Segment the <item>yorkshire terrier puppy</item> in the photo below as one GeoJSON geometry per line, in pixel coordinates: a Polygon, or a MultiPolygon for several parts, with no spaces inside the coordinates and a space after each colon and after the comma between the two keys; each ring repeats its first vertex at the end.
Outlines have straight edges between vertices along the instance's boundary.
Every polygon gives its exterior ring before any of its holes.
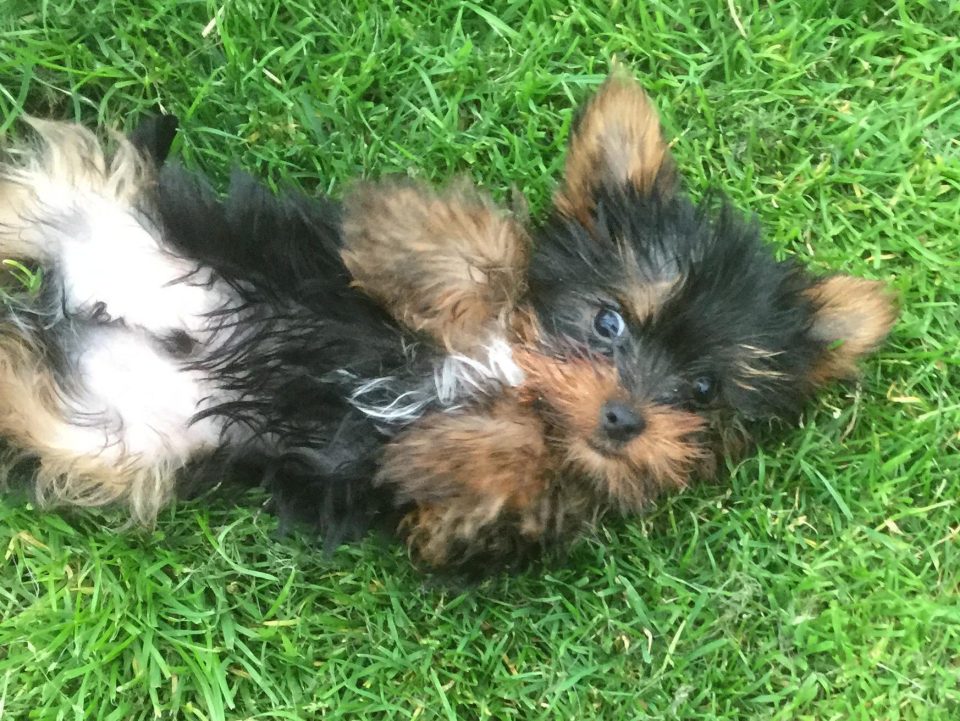
{"type": "Polygon", "coordinates": [[[407,326],[427,333],[452,352],[468,355],[507,348],[521,380],[488,393],[487,402],[425,415],[387,445],[376,482],[415,505],[401,525],[414,552],[432,566],[484,564],[564,541],[608,510],[629,514],[647,506],[658,494],[713,474],[719,456],[736,453],[744,444],[750,420],[793,417],[820,386],[855,374],[857,361],[884,340],[897,315],[893,298],[881,283],[843,275],[816,276],[792,261],[777,261],[755,226],[724,205],[714,214],[706,204],[697,208],[681,190],[677,172],[651,102],[633,80],[615,73],[581,112],[572,132],[563,181],[550,212],[529,243],[520,225],[479,195],[455,191],[442,195],[412,184],[372,184],[355,192],[346,202],[344,258],[358,285],[407,326]]]}
{"type": "Polygon", "coordinates": [[[291,193],[278,198],[241,175],[223,200],[199,177],[163,161],[173,133],[169,120],[151,122],[110,151],[89,132],[71,125],[35,123],[40,142],[13,155],[0,169],[0,255],[44,271],[39,294],[13,294],[0,319],[0,432],[38,461],[37,492],[45,500],[85,505],[124,502],[135,520],[149,524],[183,478],[226,478],[243,470],[266,484],[284,517],[310,523],[332,543],[379,523],[403,536],[417,559],[430,568],[479,575],[562,546],[608,510],[629,513],[644,508],[657,494],[708,474],[747,420],[794,414],[821,385],[854,372],[857,360],[879,344],[896,318],[892,298],[880,284],[847,276],[816,277],[792,263],[776,261],[755,227],[724,207],[714,218],[684,196],[650,101],[633,81],[613,76],[586,107],[572,133],[564,180],[547,219],[528,237],[524,224],[469,187],[438,194],[413,184],[366,184],[347,194],[344,206],[291,193]]]}

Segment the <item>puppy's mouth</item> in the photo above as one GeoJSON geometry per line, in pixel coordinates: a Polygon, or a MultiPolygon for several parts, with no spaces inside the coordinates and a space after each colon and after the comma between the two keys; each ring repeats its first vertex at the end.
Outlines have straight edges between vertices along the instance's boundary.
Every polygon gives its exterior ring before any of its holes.
{"type": "Polygon", "coordinates": [[[611,441],[607,439],[592,437],[585,438],[585,443],[588,448],[602,457],[613,460],[623,460],[625,456],[625,450],[628,443],[611,441]]]}
{"type": "Polygon", "coordinates": [[[704,424],[698,416],[667,408],[648,407],[645,411],[647,423],[645,429],[628,439],[609,438],[599,433],[584,433],[571,436],[566,461],[570,469],[590,480],[599,496],[625,511],[634,511],[642,509],[664,490],[685,487],[704,458],[704,450],[697,438],[704,424]]]}

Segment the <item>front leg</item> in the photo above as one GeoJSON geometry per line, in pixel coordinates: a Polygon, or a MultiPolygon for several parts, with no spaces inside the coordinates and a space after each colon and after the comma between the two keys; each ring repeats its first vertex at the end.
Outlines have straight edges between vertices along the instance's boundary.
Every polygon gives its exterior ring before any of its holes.
{"type": "Polygon", "coordinates": [[[401,522],[401,530],[414,557],[430,567],[449,571],[489,573],[491,565],[515,565],[528,550],[539,549],[552,528],[551,519],[556,496],[543,425],[535,414],[512,398],[499,398],[488,408],[462,412],[435,412],[404,432],[387,446],[376,483],[390,488],[400,502],[412,503],[414,507],[401,522]]]}
{"type": "Polygon", "coordinates": [[[343,259],[359,288],[383,305],[403,325],[426,333],[448,349],[466,353],[486,344],[492,331],[503,327],[523,289],[529,242],[521,224],[510,214],[494,205],[491,200],[466,184],[439,194],[417,184],[392,182],[365,184],[345,197],[343,224],[344,245],[343,259]]]}

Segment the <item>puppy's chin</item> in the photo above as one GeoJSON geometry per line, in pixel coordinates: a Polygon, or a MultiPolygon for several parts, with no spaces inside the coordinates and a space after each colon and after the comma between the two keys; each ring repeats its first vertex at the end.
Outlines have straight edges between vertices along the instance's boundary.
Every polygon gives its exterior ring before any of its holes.
{"type": "Polygon", "coordinates": [[[597,494],[626,514],[646,508],[661,492],[685,487],[709,454],[702,444],[700,433],[704,426],[704,420],[695,414],[667,407],[651,407],[645,413],[646,429],[631,441],[621,444],[612,443],[597,434],[571,436],[566,441],[565,467],[568,471],[591,482],[597,494]]]}

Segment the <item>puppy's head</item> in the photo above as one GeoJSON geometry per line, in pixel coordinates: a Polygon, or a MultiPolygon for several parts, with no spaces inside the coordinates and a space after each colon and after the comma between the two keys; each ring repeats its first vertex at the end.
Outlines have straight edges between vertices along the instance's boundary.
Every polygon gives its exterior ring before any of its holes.
{"type": "Polygon", "coordinates": [[[536,237],[528,275],[528,301],[533,312],[527,333],[541,351],[525,360],[530,389],[570,451],[569,463],[629,505],[646,496],[636,484],[657,487],[679,483],[703,453],[702,427],[716,419],[783,417],[796,411],[818,386],[853,373],[858,359],[881,343],[897,315],[891,295],[880,283],[841,275],[818,279],[794,263],[779,261],[760,238],[757,227],[725,207],[713,214],[694,206],[679,190],[675,168],[650,100],[633,81],[617,74],[608,79],[581,114],[572,134],[564,179],[553,212],[536,237]]]}

